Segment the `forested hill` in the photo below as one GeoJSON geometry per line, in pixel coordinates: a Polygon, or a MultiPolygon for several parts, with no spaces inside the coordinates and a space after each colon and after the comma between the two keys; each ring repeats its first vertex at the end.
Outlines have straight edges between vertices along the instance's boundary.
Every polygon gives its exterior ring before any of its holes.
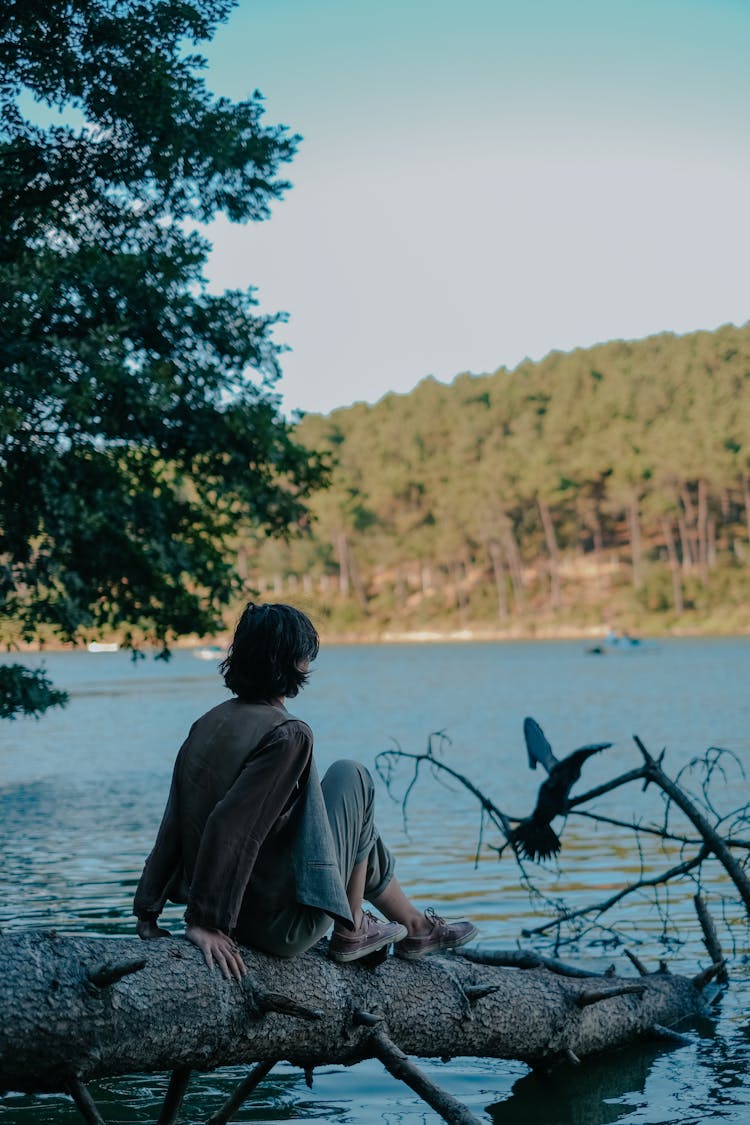
{"type": "Polygon", "coordinates": [[[267,542],[245,556],[248,580],[265,594],[304,603],[331,632],[376,635],[422,631],[506,632],[510,635],[612,624],[626,629],[749,629],[750,623],[750,324],[677,337],[668,333],[636,342],[614,342],[479,376],[463,374],[446,386],[428,377],[407,395],[389,394],[374,406],[358,404],[326,416],[308,415],[299,425],[299,436],[310,449],[328,450],[335,460],[332,488],[314,498],[315,522],[306,534],[287,545],[267,542]]]}

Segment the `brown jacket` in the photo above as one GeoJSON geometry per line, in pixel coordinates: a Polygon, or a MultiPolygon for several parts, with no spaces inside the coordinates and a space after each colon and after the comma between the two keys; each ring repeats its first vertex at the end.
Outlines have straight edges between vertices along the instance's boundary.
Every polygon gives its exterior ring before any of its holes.
{"type": "Polygon", "coordinates": [[[273,889],[266,886],[276,856],[287,856],[286,869],[293,871],[291,895],[299,902],[351,921],[345,890],[336,862],[320,785],[312,755],[313,737],[309,727],[281,707],[232,699],[211,710],[194,723],[175,763],[170,794],[154,848],[148,858],[135,896],[134,911],[140,918],[157,918],[167,899],[187,903],[186,921],[230,933],[234,928],[245,896],[262,900],[273,889]]]}

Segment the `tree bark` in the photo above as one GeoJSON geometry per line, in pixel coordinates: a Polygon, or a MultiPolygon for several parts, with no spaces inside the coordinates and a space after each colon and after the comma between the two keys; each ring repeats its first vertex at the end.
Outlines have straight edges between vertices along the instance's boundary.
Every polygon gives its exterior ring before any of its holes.
{"type": "Polygon", "coordinates": [[[27,931],[0,935],[0,1088],[35,1092],[70,1089],[72,1083],[121,1074],[180,1071],[283,1059],[307,1069],[323,1064],[348,1064],[379,1055],[375,1026],[406,1054],[427,1057],[479,1056],[521,1060],[535,1068],[572,1055],[581,1058],[649,1036],[655,1025],[668,1026],[704,1010],[699,991],[691,980],[660,972],[641,977],[567,976],[536,965],[528,969],[475,963],[461,956],[435,957],[414,964],[390,957],[375,967],[334,965],[319,947],[291,961],[243,950],[249,972],[242,982],[227,981],[204,965],[201,953],[181,937],[142,942],[137,939],[59,936],[53,932],[27,931]]]}
{"type": "Polygon", "coordinates": [[[549,557],[550,589],[550,601],[552,610],[558,610],[561,606],[561,592],[559,572],[559,551],[552,518],[549,506],[542,498],[538,496],[538,504],[549,557]]]}
{"type": "Polygon", "coordinates": [[[696,517],[695,511],[687,483],[684,483],[680,491],[680,493],[687,523],[690,528],[695,527],[696,517]]]}
{"type": "Polygon", "coordinates": [[[667,550],[672,579],[674,611],[678,615],[682,615],[684,609],[680,569],[671,523],[666,517],[661,517],[662,532],[667,550]]]}
{"type": "Polygon", "coordinates": [[[708,570],[716,570],[717,564],[716,520],[714,516],[709,516],[707,520],[707,564],[708,570]]]}
{"type": "Polygon", "coordinates": [[[339,591],[343,598],[347,598],[349,594],[350,571],[349,564],[349,551],[346,533],[342,530],[336,534],[335,544],[339,569],[339,591]]]}
{"type": "Polygon", "coordinates": [[[488,548],[498,601],[498,617],[502,622],[508,618],[508,608],[506,588],[505,569],[503,564],[502,553],[498,543],[494,540],[490,539],[488,543],[488,548]]]}
{"type": "Polygon", "coordinates": [[[691,550],[690,540],[684,515],[678,516],[678,527],[681,545],[682,557],[682,568],[686,574],[692,570],[693,563],[692,548],[691,550]]]}
{"type": "Polygon", "coordinates": [[[641,538],[639,516],[639,502],[637,494],[633,492],[629,501],[627,509],[630,539],[632,566],[632,582],[635,589],[639,589],[642,583],[641,538]]]}
{"type": "Polygon", "coordinates": [[[707,527],[708,517],[707,486],[705,481],[702,477],[698,483],[698,514],[697,518],[698,526],[698,556],[701,579],[705,585],[708,580],[708,532],[707,527]]]}
{"type": "Polygon", "coordinates": [[[501,526],[501,533],[510,573],[517,613],[522,616],[525,614],[525,599],[524,590],[523,567],[519,550],[512,524],[509,520],[501,526]]]}
{"type": "Polygon", "coordinates": [[[350,547],[347,551],[347,558],[351,583],[360,606],[364,613],[368,614],[368,606],[367,597],[361,577],[358,565],[353,552],[350,547]]]}
{"type": "Polygon", "coordinates": [[[591,524],[593,535],[593,547],[595,563],[596,585],[597,592],[601,593],[603,589],[603,572],[602,568],[603,550],[603,535],[602,526],[598,511],[597,502],[595,501],[592,507],[591,516],[591,524]]]}
{"type": "Polygon", "coordinates": [[[451,565],[455,596],[455,604],[458,610],[459,620],[461,628],[466,628],[468,621],[467,566],[463,560],[454,560],[451,565]]]}

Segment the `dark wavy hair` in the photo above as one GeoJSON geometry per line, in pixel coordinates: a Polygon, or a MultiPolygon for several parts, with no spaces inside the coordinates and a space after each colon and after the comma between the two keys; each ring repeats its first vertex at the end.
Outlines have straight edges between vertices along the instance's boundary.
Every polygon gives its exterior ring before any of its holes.
{"type": "Polygon", "coordinates": [[[245,702],[256,702],[284,697],[295,697],[308,680],[309,671],[298,666],[306,661],[312,662],[319,652],[319,636],[308,616],[292,606],[281,604],[257,605],[250,602],[245,608],[237,625],[227,656],[219,667],[227,688],[245,702]]]}

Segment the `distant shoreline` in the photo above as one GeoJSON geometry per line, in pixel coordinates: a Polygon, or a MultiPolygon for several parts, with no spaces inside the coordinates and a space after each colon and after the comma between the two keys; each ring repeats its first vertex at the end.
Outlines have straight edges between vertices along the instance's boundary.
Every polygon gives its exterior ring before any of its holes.
{"type": "MultiPolygon", "coordinates": [[[[507,629],[472,628],[439,630],[435,629],[352,631],[343,632],[320,630],[321,642],[324,646],[465,644],[470,643],[506,643],[540,641],[579,641],[594,645],[605,644],[606,629],[602,627],[567,625],[552,625],[548,623],[532,627],[517,626],[507,629]]],[[[631,630],[630,636],[645,640],[750,637],[750,627],[728,630],[695,625],[662,629],[631,630]]],[[[12,662],[14,654],[40,654],[69,651],[86,652],[86,641],[77,644],[54,642],[46,643],[19,643],[17,647],[0,657],[0,664],[12,662]]],[[[190,651],[217,647],[217,660],[224,654],[232,636],[228,633],[205,638],[190,637],[177,639],[168,646],[173,651],[190,651]]],[[[144,644],[139,650],[146,654],[158,651],[156,646],[144,644]]],[[[116,642],[116,638],[107,637],[105,641],[116,642]]],[[[124,645],[118,652],[128,652],[124,645]]],[[[107,655],[107,653],[95,653],[91,655],[107,655]]]]}
{"type": "MultiPolygon", "coordinates": [[[[586,627],[561,626],[522,630],[494,630],[474,629],[452,630],[419,630],[401,631],[387,630],[372,634],[355,633],[321,633],[322,644],[356,645],[361,644],[390,644],[491,643],[570,640],[584,641],[593,644],[605,644],[605,630],[586,627]]],[[[750,637],[750,630],[743,629],[728,631],[694,628],[676,628],[662,631],[635,632],[631,635],[639,639],[654,640],[692,638],[750,637]]]]}

